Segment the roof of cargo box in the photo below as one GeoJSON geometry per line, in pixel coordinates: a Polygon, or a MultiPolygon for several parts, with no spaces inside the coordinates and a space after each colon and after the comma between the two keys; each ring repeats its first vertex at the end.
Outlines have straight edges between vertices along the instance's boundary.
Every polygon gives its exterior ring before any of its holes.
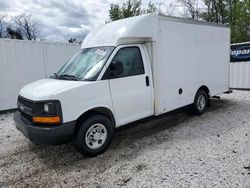
{"type": "Polygon", "coordinates": [[[163,20],[193,24],[206,25],[223,27],[227,27],[225,25],[201,21],[197,21],[193,20],[174,17],[165,16],[154,13],[150,14],[147,14],[139,16],[132,17],[112,22],[98,27],[87,35],[82,44],[81,48],[93,47],[102,46],[116,46],[122,44],[136,43],[143,42],[156,41],[157,35],[157,29],[158,24],[157,20],[159,19],[163,20]]]}
{"type": "Polygon", "coordinates": [[[129,43],[142,42],[147,41],[151,41],[155,40],[156,36],[157,22],[157,14],[147,14],[145,15],[139,16],[123,19],[106,24],[101,26],[97,28],[92,32],[87,35],[82,44],[82,48],[100,46],[116,46],[120,44],[129,43]]]}

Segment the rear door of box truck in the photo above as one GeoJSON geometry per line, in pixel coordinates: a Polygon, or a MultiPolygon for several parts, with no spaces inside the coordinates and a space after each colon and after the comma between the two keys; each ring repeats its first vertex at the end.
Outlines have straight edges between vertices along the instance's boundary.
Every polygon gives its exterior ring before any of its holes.
{"type": "Polygon", "coordinates": [[[152,64],[153,68],[155,95],[155,114],[158,115],[165,112],[170,111],[189,104],[193,103],[195,95],[199,88],[202,86],[208,87],[211,96],[219,94],[229,90],[229,68],[230,46],[230,29],[223,26],[217,26],[210,24],[204,24],[200,22],[191,22],[172,19],[166,18],[168,17],[159,16],[158,25],[158,35],[154,51],[156,56],[155,60],[152,64]]]}

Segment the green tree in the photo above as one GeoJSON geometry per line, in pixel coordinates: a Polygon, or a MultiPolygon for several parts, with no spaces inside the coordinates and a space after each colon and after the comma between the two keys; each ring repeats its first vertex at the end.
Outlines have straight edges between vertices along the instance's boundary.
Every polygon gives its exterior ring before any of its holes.
{"type": "MultiPolygon", "coordinates": [[[[187,13],[187,14],[182,16],[185,17],[213,22],[220,23],[228,25],[231,29],[231,42],[235,43],[236,42],[241,42],[250,41],[250,0],[203,0],[205,7],[198,8],[198,4],[199,0],[178,0],[178,4],[174,6],[180,7],[184,7],[187,13]]],[[[156,7],[154,3],[150,2],[147,7],[143,8],[141,0],[128,0],[120,6],[119,4],[110,4],[109,16],[111,21],[143,14],[156,12],[160,12],[156,7]]]]}
{"type": "Polygon", "coordinates": [[[212,22],[220,23],[228,25],[231,29],[231,42],[235,43],[236,42],[240,42],[249,41],[250,39],[250,1],[248,0],[243,1],[239,0],[203,0],[206,7],[206,9],[204,12],[200,13],[200,18],[207,21],[212,22]]]}
{"type": "Polygon", "coordinates": [[[146,9],[146,13],[154,13],[158,11],[158,10],[155,4],[150,1],[148,4],[148,7],[146,9]]]}
{"type": "Polygon", "coordinates": [[[206,7],[206,11],[200,14],[200,17],[205,20],[211,22],[222,23],[223,25],[226,21],[226,5],[227,7],[225,0],[220,0],[214,1],[216,0],[204,0],[204,3],[206,7]]]}
{"type": "Polygon", "coordinates": [[[227,12],[228,22],[230,24],[228,24],[231,28],[231,38],[232,42],[241,42],[250,41],[250,1],[243,1],[229,0],[229,11],[227,12]]]}
{"type": "Polygon", "coordinates": [[[155,4],[150,1],[148,4],[147,8],[143,8],[142,5],[142,1],[140,0],[128,0],[120,6],[119,4],[111,4],[110,6],[109,13],[109,17],[111,21],[113,21],[125,18],[141,15],[143,14],[157,12],[157,8],[156,8],[155,4]]]}
{"type": "Polygon", "coordinates": [[[109,16],[111,20],[112,21],[113,21],[117,20],[134,16],[140,15],[142,14],[141,5],[141,0],[129,0],[121,6],[118,4],[112,4],[110,5],[109,16]]]}
{"type": "Polygon", "coordinates": [[[111,4],[110,7],[109,14],[110,20],[114,21],[117,20],[121,19],[123,18],[121,9],[119,5],[117,4],[111,4]]]}
{"type": "Polygon", "coordinates": [[[122,10],[123,19],[124,18],[129,18],[127,17],[137,16],[142,14],[141,5],[141,0],[128,0],[127,3],[123,3],[122,10]]]}

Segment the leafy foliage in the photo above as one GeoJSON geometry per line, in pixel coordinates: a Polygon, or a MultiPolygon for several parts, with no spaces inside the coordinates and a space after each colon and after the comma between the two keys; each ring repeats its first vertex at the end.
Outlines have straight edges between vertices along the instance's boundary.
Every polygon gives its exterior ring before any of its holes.
{"type": "Polygon", "coordinates": [[[111,21],[113,21],[125,18],[136,16],[148,13],[152,13],[157,12],[157,9],[155,5],[150,1],[147,8],[142,8],[142,1],[140,0],[128,0],[120,6],[119,4],[112,4],[110,5],[109,16],[111,21]]]}
{"type": "Polygon", "coordinates": [[[250,39],[250,1],[248,0],[243,1],[239,0],[204,0],[204,2],[206,6],[206,11],[201,14],[201,19],[212,22],[220,23],[228,25],[231,29],[231,41],[234,42],[240,42],[249,41],[250,39]]]}
{"type": "Polygon", "coordinates": [[[234,3],[231,7],[230,3],[228,9],[230,10],[228,11],[227,12],[227,20],[228,24],[231,28],[232,43],[233,42],[239,42],[250,41],[250,1],[237,1],[233,0],[236,1],[232,3],[234,3]]]}
{"type": "MultiPolygon", "coordinates": [[[[177,0],[178,5],[173,5],[176,7],[180,7],[184,10],[185,14],[181,14],[181,16],[186,18],[202,20],[210,22],[214,22],[228,25],[231,29],[231,42],[241,42],[250,41],[250,0],[202,0],[205,7],[198,8],[198,3],[201,0],[177,0]]],[[[154,3],[150,2],[149,3],[147,8],[142,8],[142,0],[128,0],[120,6],[119,4],[111,4],[109,12],[110,20],[113,21],[118,20],[124,18],[135,16],[147,13],[160,12],[157,8],[154,3]]]]}
{"type": "Polygon", "coordinates": [[[147,13],[154,13],[158,11],[158,10],[155,4],[150,1],[148,4],[148,6],[145,11],[147,13]]]}

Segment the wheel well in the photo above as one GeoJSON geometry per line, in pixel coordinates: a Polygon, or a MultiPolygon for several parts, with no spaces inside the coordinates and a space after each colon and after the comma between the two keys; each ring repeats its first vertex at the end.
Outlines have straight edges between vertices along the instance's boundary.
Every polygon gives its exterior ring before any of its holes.
{"type": "Polygon", "coordinates": [[[200,87],[197,92],[201,90],[205,91],[210,98],[210,92],[207,86],[204,85],[200,87]]]}
{"type": "Polygon", "coordinates": [[[76,121],[76,124],[75,133],[77,133],[81,125],[81,123],[85,121],[92,116],[97,115],[103,115],[109,118],[112,123],[112,126],[115,127],[115,119],[113,114],[108,108],[102,107],[99,107],[89,110],[81,115],[76,121]]]}
{"type": "Polygon", "coordinates": [[[201,86],[198,90],[196,94],[198,93],[198,91],[202,90],[206,92],[208,96],[208,106],[210,106],[210,92],[207,86],[203,85],[204,86],[201,86]]]}

